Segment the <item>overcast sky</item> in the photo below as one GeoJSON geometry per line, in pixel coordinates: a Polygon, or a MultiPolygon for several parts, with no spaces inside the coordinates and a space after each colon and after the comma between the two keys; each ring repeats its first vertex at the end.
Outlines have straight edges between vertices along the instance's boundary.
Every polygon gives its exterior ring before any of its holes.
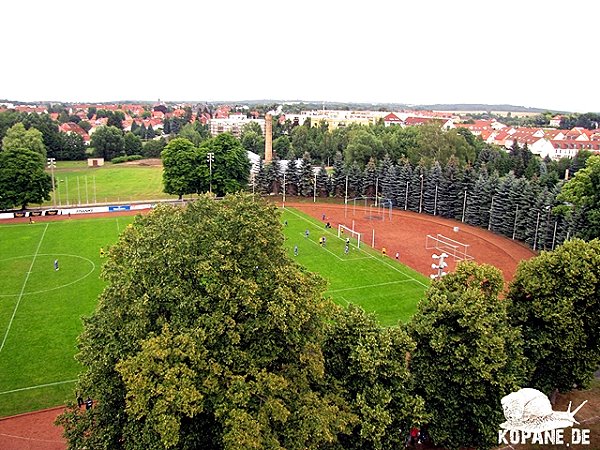
{"type": "Polygon", "coordinates": [[[499,2],[460,0],[451,1],[258,0],[201,1],[107,0],[100,2],[58,0],[50,1],[3,1],[0,17],[1,58],[0,77],[0,98],[25,101],[46,100],[100,102],[124,100],[243,100],[260,99],[407,103],[411,104],[460,103],[508,104],[579,112],[600,111],[599,50],[600,0],[506,0],[499,2]]]}

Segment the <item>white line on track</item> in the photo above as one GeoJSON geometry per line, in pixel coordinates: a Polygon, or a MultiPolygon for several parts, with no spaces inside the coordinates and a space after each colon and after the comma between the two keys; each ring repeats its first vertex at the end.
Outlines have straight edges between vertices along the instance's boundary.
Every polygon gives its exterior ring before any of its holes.
{"type": "Polygon", "coordinates": [[[53,386],[65,384],[70,383],[74,383],[78,380],[75,379],[73,380],[69,380],[39,385],[22,388],[20,388],[8,391],[0,392],[0,395],[8,394],[18,392],[35,389],[53,386]]]}
{"type": "Polygon", "coordinates": [[[9,333],[15,316],[21,300],[23,296],[24,290],[30,275],[44,237],[48,227],[47,223],[43,232],[35,252],[30,266],[23,284],[17,301],[10,320],[5,334],[0,347],[0,352],[2,351],[9,333]]]}

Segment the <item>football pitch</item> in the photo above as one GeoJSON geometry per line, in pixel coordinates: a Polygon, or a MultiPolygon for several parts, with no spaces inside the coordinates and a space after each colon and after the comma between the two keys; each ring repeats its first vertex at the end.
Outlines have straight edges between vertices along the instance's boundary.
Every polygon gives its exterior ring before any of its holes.
{"type": "Polygon", "coordinates": [[[374,313],[382,326],[394,326],[400,321],[405,322],[415,313],[418,301],[422,298],[429,283],[428,278],[395,260],[392,255],[384,256],[361,241],[359,250],[356,239],[347,234],[338,238],[338,230],[333,228],[325,229],[324,222],[317,220],[294,209],[286,208],[282,214],[286,239],[286,246],[292,258],[311,271],[321,274],[328,282],[328,290],[323,294],[342,306],[350,303],[361,306],[365,311],[374,313]],[[351,238],[348,254],[345,251],[345,240],[347,236],[351,238]],[[323,237],[327,238],[325,246],[321,246],[319,240],[323,237]],[[297,245],[299,254],[294,256],[294,249],[297,245]]]}
{"type": "MultiPolygon", "coordinates": [[[[116,242],[121,231],[134,220],[133,216],[116,216],[111,218],[84,219],[18,224],[0,225],[0,417],[60,405],[73,396],[75,381],[81,368],[74,358],[77,351],[77,337],[82,330],[81,317],[92,313],[104,284],[99,277],[103,260],[100,256],[100,248],[106,249],[116,242]],[[53,265],[57,259],[59,271],[53,265]]],[[[337,238],[337,229],[326,230],[321,222],[288,207],[282,211],[282,222],[289,224],[283,227],[290,256],[309,270],[320,273],[328,282],[327,296],[342,305],[353,303],[376,315],[382,325],[389,326],[408,319],[413,313],[428,284],[427,278],[400,264],[392,258],[385,257],[362,243],[360,249],[356,249],[356,241],[352,240],[348,253],[344,252],[345,240],[337,238]],[[324,235],[327,239],[323,248],[318,239],[324,235]],[[298,256],[294,255],[294,246],[298,246],[298,256]]]]}
{"type": "Polygon", "coordinates": [[[105,249],[116,241],[119,234],[134,218],[121,216],[107,219],[80,219],[17,225],[0,225],[0,417],[21,412],[64,404],[65,400],[72,395],[75,380],[81,368],[75,360],[77,337],[82,329],[81,317],[92,313],[103,284],[99,277],[101,264],[100,247],[105,249]],[[54,260],[58,260],[58,271],[54,266],[54,260]]]}

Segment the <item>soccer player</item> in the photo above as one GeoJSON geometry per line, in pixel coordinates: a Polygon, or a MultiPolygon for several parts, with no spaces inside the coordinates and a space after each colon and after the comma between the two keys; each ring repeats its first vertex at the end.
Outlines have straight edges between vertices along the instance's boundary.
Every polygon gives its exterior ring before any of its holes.
{"type": "Polygon", "coordinates": [[[347,243],[345,244],[344,253],[347,255],[349,252],[349,244],[347,243]]]}
{"type": "Polygon", "coordinates": [[[399,256],[400,256],[398,251],[397,253],[396,251],[395,258],[397,260],[399,260],[399,256]]]}
{"type": "Polygon", "coordinates": [[[294,247],[294,255],[297,256],[298,256],[298,247],[296,244],[294,247]]]}
{"type": "Polygon", "coordinates": [[[386,256],[387,252],[386,248],[384,246],[382,249],[382,256],[386,256]]]}
{"type": "Polygon", "coordinates": [[[100,257],[103,258],[105,256],[105,252],[103,248],[101,246],[100,251],[100,257]]]}
{"type": "Polygon", "coordinates": [[[59,264],[58,259],[55,259],[54,262],[54,267],[55,271],[58,271],[59,269],[59,264]]]}
{"type": "Polygon", "coordinates": [[[305,236],[307,239],[309,235],[309,231],[307,228],[305,231],[305,236]]]}

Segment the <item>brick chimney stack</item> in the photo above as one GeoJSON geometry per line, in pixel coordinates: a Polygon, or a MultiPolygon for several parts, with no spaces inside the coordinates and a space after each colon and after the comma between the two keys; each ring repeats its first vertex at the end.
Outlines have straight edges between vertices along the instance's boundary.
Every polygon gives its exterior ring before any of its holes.
{"type": "Polygon", "coordinates": [[[272,116],[269,112],[265,116],[265,157],[264,159],[266,164],[271,162],[273,158],[272,143],[272,116]]]}

